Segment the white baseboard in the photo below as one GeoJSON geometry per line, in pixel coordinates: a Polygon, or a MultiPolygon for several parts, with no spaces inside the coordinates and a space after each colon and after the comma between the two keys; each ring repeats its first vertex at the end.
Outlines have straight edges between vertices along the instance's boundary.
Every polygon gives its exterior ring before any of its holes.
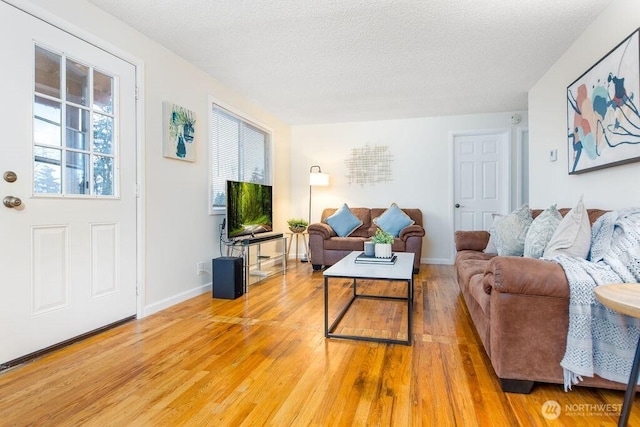
{"type": "Polygon", "coordinates": [[[140,318],[148,316],[195,297],[208,292],[210,293],[212,288],[212,283],[208,283],[201,286],[181,293],[161,301],[148,305],[143,308],[144,311],[142,316],[137,316],[140,318]]]}
{"type": "MultiPolygon", "coordinates": [[[[211,282],[201,286],[181,293],[152,304],[144,306],[142,315],[137,318],[142,318],[153,314],[190,299],[206,293],[211,293],[212,287],[212,283],[211,282]]],[[[449,259],[433,258],[421,258],[420,262],[423,264],[433,264],[452,265],[453,261],[449,259]]],[[[295,257],[292,261],[295,262],[295,257]]],[[[290,257],[288,261],[292,260],[290,257]]]]}
{"type": "Polygon", "coordinates": [[[424,264],[434,264],[449,265],[453,265],[453,261],[451,259],[435,258],[421,258],[420,262],[424,264]]]}

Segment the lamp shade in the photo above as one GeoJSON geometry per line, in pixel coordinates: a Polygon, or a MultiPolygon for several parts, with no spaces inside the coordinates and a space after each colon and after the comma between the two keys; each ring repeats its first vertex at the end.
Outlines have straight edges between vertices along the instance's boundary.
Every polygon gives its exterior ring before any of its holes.
{"type": "Polygon", "coordinates": [[[310,186],[328,186],[329,184],[329,175],[325,173],[319,172],[311,172],[310,175],[310,186]]]}

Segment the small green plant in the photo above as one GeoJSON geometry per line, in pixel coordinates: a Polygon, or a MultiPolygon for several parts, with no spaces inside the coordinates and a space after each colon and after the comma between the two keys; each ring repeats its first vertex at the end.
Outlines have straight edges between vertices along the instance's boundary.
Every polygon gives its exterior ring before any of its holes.
{"type": "Polygon", "coordinates": [[[294,218],[295,219],[288,219],[287,224],[292,228],[305,228],[308,226],[308,222],[306,220],[302,219],[298,219],[294,218]]]}
{"type": "Polygon", "coordinates": [[[373,236],[372,235],[371,241],[377,244],[392,244],[394,243],[394,239],[393,235],[390,234],[379,228],[378,228],[373,236]]]}

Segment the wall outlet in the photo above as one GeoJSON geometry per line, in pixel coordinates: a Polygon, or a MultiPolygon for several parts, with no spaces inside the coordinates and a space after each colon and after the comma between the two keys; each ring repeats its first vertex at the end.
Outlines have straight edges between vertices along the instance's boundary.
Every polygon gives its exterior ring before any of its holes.
{"type": "Polygon", "coordinates": [[[197,263],[197,275],[203,275],[208,272],[207,271],[204,262],[201,262],[197,263]]]}

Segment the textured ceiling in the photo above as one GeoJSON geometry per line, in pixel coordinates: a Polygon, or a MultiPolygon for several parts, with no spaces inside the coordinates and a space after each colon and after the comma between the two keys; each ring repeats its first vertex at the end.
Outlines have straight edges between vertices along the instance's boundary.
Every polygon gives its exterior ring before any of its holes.
{"type": "Polygon", "coordinates": [[[232,0],[88,0],[202,69],[226,86],[247,97],[287,123],[300,124],[421,117],[473,113],[502,112],[527,109],[527,92],[572,43],[612,0],[232,0]]]}

